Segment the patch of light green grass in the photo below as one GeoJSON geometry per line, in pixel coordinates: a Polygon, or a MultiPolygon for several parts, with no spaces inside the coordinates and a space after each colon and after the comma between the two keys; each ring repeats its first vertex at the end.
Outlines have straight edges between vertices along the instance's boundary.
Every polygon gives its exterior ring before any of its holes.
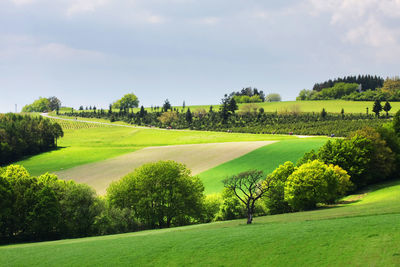
{"type": "Polygon", "coordinates": [[[316,150],[326,142],[327,138],[301,138],[303,139],[285,140],[262,147],[236,159],[227,162],[199,174],[199,175],[205,186],[207,194],[221,192],[223,188],[222,180],[228,176],[252,169],[262,170],[265,174],[269,174],[281,164],[287,161],[295,162],[307,152],[308,152],[312,149],[316,150]]]}
{"type": "Polygon", "coordinates": [[[246,225],[244,219],[239,220],[125,234],[108,236],[6,246],[0,247],[0,262],[7,266],[43,265],[74,266],[90,265],[103,266],[117,265],[122,266],[242,266],[246,265],[269,266],[400,266],[400,233],[399,229],[400,213],[400,182],[396,181],[385,185],[381,188],[367,194],[357,202],[336,207],[304,212],[261,217],[255,217],[253,225],[246,225]]]}

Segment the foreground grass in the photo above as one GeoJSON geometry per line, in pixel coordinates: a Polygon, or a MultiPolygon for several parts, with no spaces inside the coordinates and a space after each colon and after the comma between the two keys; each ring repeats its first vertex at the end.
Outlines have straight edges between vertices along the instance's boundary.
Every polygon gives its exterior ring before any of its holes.
{"type": "Polygon", "coordinates": [[[316,150],[326,142],[327,138],[302,138],[304,139],[285,140],[259,148],[245,155],[225,163],[201,173],[199,175],[205,186],[205,190],[206,194],[222,192],[223,188],[222,180],[228,176],[252,169],[262,170],[265,174],[269,174],[281,164],[287,161],[291,161],[295,163],[300,158],[307,152],[313,149],[316,150]]]}
{"type": "Polygon", "coordinates": [[[216,143],[222,142],[276,140],[297,139],[297,137],[292,136],[232,133],[197,131],[183,131],[152,129],[117,127],[98,127],[100,128],[76,129],[65,130],[65,136],[59,140],[60,149],[40,154],[18,162],[15,164],[22,164],[33,175],[39,175],[48,171],[53,172],[67,169],[84,164],[103,160],[151,146],[161,146],[185,144],[216,143]]]}
{"type": "Polygon", "coordinates": [[[237,266],[243,265],[270,266],[343,266],[347,265],[364,266],[398,266],[400,262],[400,233],[399,229],[400,211],[400,181],[387,184],[364,195],[350,197],[346,200],[359,199],[357,202],[313,211],[254,218],[254,225],[245,225],[245,220],[239,220],[167,229],[100,237],[7,246],[0,247],[0,264],[9,266],[46,265],[69,266],[95,265],[100,266],[130,265],[143,266],[186,266],[190,265],[237,266]]]}

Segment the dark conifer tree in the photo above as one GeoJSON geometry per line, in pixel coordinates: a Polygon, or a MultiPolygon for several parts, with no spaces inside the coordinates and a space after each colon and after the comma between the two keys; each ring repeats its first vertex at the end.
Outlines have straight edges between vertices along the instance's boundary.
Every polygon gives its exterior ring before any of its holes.
{"type": "Polygon", "coordinates": [[[186,114],[186,121],[190,124],[191,124],[193,120],[192,119],[192,114],[190,110],[190,108],[188,108],[186,114]]]}
{"type": "Polygon", "coordinates": [[[373,111],[378,118],[379,116],[379,115],[383,108],[382,107],[380,100],[375,100],[373,107],[373,111]]]}
{"type": "Polygon", "coordinates": [[[386,113],[387,118],[389,116],[388,113],[391,109],[392,108],[389,102],[387,100],[383,108],[383,109],[386,113]]]}

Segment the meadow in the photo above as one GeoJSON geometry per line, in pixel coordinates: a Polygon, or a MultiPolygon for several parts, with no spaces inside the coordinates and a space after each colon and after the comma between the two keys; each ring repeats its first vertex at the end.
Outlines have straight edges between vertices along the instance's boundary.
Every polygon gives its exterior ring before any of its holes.
{"type": "Polygon", "coordinates": [[[218,143],[223,142],[258,141],[269,141],[291,139],[298,139],[294,136],[253,134],[247,134],[216,132],[175,130],[168,130],[127,127],[110,127],[80,128],[78,127],[74,129],[64,129],[64,137],[58,141],[58,149],[27,158],[16,163],[24,166],[33,175],[39,175],[46,172],[55,172],[71,168],[80,165],[90,163],[107,159],[138,150],[150,146],[160,146],[190,144],[218,143]]]}
{"type": "Polygon", "coordinates": [[[213,265],[222,266],[243,265],[266,266],[342,266],[346,265],[361,266],[398,266],[400,262],[400,233],[399,229],[400,211],[400,180],[371,187],[355,195],[348,196],[338,205],[310,211],[260,217],[256,217],[252,225],[245,225],[245,219],[158,230],[144,231],[135,233],[27,244],[12,245],[0,247],[0,265],[11,266],[32,265],[51,266],[83,266],[87,265],[108,266],[112,265],[161,266],[183,266],[192,265],[196,266],[213,265]]]}

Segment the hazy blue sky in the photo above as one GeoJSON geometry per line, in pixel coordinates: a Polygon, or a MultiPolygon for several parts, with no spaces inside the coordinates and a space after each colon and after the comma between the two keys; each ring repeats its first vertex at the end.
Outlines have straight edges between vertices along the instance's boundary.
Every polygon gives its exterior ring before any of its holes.
{"type": "Polygon", "coordinates": [[[309,88],[316,82],[345,75],[364,74],[377,74],[385,77],[399,74],[400,58],[400,0],[306,0],[302,1],[212,0],[0,0],[0,112],[14,111],[14,103],[20,107],[40,97],[57,96],[66,106],[93,105],[104,108],[127,92],[134,92],[144,106],[161,105],[167,97],[175,105],[188,104],[218,104],[223,94],[249,86],[256,87],[268,93],[275,92],[280,93],[284,100],[294,100],[300,89],[309,88]]]}

